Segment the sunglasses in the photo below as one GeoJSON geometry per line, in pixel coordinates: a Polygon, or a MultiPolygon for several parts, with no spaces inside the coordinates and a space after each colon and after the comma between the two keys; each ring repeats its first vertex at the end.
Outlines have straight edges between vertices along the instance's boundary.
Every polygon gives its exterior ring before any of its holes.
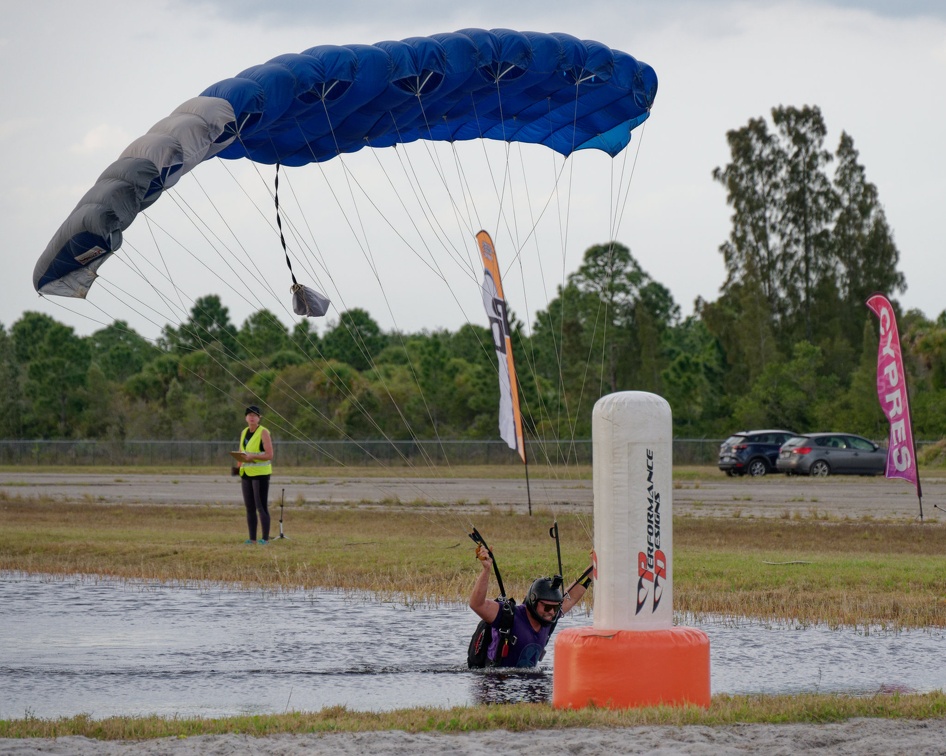
{"type": "Polygon", "coordinates": [[[540,601],[536,603],[540,611],[546,612],[551,611],[556,611],[560,608],[561,604],[559,603],[551,603],[543,601],[540,601]]]}

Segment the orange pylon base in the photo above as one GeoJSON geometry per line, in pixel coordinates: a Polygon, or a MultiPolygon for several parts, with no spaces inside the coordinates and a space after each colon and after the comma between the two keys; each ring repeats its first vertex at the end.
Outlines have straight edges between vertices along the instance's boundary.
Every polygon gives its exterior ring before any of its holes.
{"type": "Polygon", "coordinates": [[[703,631],[685,627],[643,631],[621,630],[609,631],[586,627],[564,629],[555,640],[552,707],[576,709],[591,706],[616,709],[645,707],[661,705],[695,705],[708,708],[711,700],[709,639],[703,631]]]}

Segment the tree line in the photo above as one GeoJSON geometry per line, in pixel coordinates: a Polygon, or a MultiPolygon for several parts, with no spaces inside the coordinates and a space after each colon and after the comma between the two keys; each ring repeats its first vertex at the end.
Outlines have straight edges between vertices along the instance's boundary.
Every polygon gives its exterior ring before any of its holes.
{"type": "MultiPolygon", "coordinates": [[[[727,134],[731,160],[711,174],[725,191],[732,212],[730,236],[719,248],[728,275],[715,301],[697,300],[694,314],[684,319],[668,288],[651,277],[627,247],[614,241],[593,246],[530,327],[510,315],[527,436],[547,438],[588,438],[593,404],[601,395],[620,390],[644,390],[665,396],[672,408],[677,436],[721,438],[736,429],[774,427],[796,430],[847,430],[881,440],[888,430],[875,393],[877,327],[863,302],[878,290],[893,300],[906,289],[897,249],[875,186],[868,181],[852,137],[844,132],[833,152],[825,145],[827,128],[818,107],[780,107],[727,134]]],[[[455,331],[385,332],[363,308],[344,311],[320,336],[305,319],[288,328],[269,310],[258,311],[236,327],[218,295],[197,299],[186,323],[166,326],[155,344],[119,320],[85,337],[47,315],[28,311],[8,329],[0,324],[0,359],[7,439],[221,439],[235,435],[240,420],[234,408],[252,402],[265,404],[268,425],[286,439],[497,438],[497,373],[491,333],[470,323],[455,331]]],[[[916,433],[923,440],[946,436],[946,312],[931,321],[920,311],[898,312],[916,433]]]]}

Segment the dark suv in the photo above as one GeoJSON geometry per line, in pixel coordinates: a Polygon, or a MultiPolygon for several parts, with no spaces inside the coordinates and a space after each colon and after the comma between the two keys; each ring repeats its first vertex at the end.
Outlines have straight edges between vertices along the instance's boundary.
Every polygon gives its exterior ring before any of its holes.
{"type": "Polygon", "coordinates": [[[770,472],[775,472],[780,446],[797,434],[787,430],[758,430],[738,432],[726,439],[720,447],[718,462],[718,468],[730,476],[748,474],[752,476],[762,476],[770,472]]]}

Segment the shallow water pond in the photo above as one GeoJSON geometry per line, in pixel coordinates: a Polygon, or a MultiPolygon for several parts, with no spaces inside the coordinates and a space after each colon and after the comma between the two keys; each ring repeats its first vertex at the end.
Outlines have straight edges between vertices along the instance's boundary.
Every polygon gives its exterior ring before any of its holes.
{"type": "MultiPolygon", "coordinates": [[[[153,583],[26,575],[0,572],[0,718],[73,716],[82,712],[96,718],[152,714],[207,717],[317,709],[340,704],[356,710],[378,711],[413,706],[453,706],[489,702],[550,701],[554,648],[536,671],[522,674],[486,674],[465,669],[466,646],[476,619],[465,605],[417,606],[380,602],[366,595],[324,591],[279,594],[214,587],[176,587],[153,583]]],[[[874,692],[878,690],[927,691],[946,688],[946,667],[938,663],[946,635],[942,630],[892,633],[766,625],[755,622],[719,619],[707,622],[687,622],[710,635],[712,693],[874,692]]],[[[564,618],[559,627],[591,624],[587,613],[564,618]]]]}

